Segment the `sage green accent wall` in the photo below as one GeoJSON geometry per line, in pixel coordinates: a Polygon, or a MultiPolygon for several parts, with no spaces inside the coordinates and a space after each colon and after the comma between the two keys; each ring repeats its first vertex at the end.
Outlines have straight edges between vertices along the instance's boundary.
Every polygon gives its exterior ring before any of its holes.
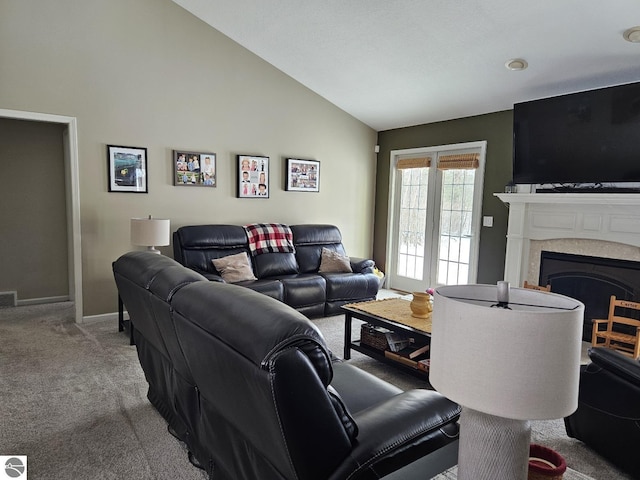
{"type": "MultiPolygon", "coordinates": [[[[110,264],[122,254],[132,249],[129,238],[129,218],[149,215],[170,219],[172,230],[187,224],[271,222],[335,224],[341,229],[348,254],[360,257],[371,256],[374,207],[376,132],[168,0],[0,0],[0,108],[77,117],[78,128],[83,294],[84,316],[115,312],[117,295],[110,264]],[[106,149],[107,144],[147,148],[149,194],[108,193],[106,149]],[[217,153],[217,188],[173,187],[172,149],[217,153]],[[270,199],[236,199],[236,153],[270,156],[270,199]],[[320,160],[320,193],[284,192],[284,159],[290,157],[320,160]]],[[[48,201],[36,191],[28,191],[30,201],[48,201]]],[[[163,254],[172,255],[172,247],[161,247],[163,254]]]]}
{"type": "Polygon", "coordinates": [[[477,282],[491,284],[503,279],[508,215],[507,207],[492,193],[504,192],[505,185],[512,179],[512,111],[504,111],[496,113],[379,132],[378,142],[380,146],[378,157],[375,225],[374,234],[374,259],[378,265],[385,266],[388,211],[390,152],[394,150],[443,145],[487,140],[487,147],[483,195],[482,216],[494,216],[493,227],[481,227],[479,262],[477,282]]]}
{"type": "Polygon", "coordinates": [[[64,163],[62,138],[63,126],[56,124],[5,119],[0,119],[0,171],[4,174],[0,192],[0,291],[16,291],[19,301],[39,298],[65,296],[69,295],[64,163]]]}

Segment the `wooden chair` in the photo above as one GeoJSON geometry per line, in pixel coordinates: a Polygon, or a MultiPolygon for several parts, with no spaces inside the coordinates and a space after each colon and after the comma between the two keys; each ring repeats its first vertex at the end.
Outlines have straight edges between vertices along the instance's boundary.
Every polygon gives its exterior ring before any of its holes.
{"type": "Polygon", "coordinates": [[[538,291],[549,292],[551,291],[551,285],[549,284],[545,286],[541,286],[533,284],[529,284],[525,279],[523,286],[525,288],[536,290],[538,291]]]}
{"type": "Polygon", "coordinates": [[[609,311],[607,319],[593,319],[592,342],[593,346],[602,346],[618,350],[622,353],[636,359],[640,358],[640,319],[620,315],[616,315],[616,308],[623,308],[637,311],[640,315],[640,303],[617,299],[612,295],[610,301],[609,311]],[[630,333],[622,333],[620,328],[614,330],[615,324],[620,325],[626,325],[626,331],[630,333]]]}

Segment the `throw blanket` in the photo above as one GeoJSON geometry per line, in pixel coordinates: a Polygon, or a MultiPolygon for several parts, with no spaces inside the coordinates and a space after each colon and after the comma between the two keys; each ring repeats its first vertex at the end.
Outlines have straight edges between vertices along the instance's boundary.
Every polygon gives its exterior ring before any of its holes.
{"type": "Polygon", "coordinates": [[[254,256],[264,253],[272,253],[277,252],[290,253],[294,253],[293,236],[291,229],[287,225],[281,224],[269,224],[257,223],[244,226],[248,239],[250,252],[254,256]]]}

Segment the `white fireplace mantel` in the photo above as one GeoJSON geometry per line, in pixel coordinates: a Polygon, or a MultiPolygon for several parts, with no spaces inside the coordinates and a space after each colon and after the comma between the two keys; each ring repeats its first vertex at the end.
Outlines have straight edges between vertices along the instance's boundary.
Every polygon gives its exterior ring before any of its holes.
{"type": "Polygon", "coordinates": [[[495,195],[509,207],[504,279],[514,285],[521,285],[527,273],[527,267],[530,240],[573,239],[585,239],[609,241],[640,247],[640,194],[606,193],[539,193],[535,194],[511,193],[496,193],[495,195]]]}

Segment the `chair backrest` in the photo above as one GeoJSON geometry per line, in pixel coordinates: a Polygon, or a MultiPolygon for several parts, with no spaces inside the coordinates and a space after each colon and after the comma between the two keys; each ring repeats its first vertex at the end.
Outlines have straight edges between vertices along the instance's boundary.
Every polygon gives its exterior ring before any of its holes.
{"type": "Polygon", "coordinates": [[[182,288],[172,297],[173,317],[179,341],[198,388],[201,400],[202,436],[199,440],[207,447],[211,459],[227,478],[247,479],[252,478],[327,478],[351,450],[356,433],[352,419],[339,409],[328,387],[333,374],[330,354],[317,327],[301,314],[281,302],[243,287],[215,282],[196,282],[182,288]],[[321,445],[331,445],[330,454],[317,455],[321,445]]]}
{"type": "Polygon", "coordinates": [[[551,291],[551,285],[549,284],[545,285],[547,286],[542,286],[534,284],[530,284],[525,279],[523,286],[525,288],[534,290],[538,291],[549,292],[551,291]]]}
{"type": "MultiPolygon", "coordinates": [[[[613,294],[610,299],[608,318],[608,331],[612,331],[615,324],[626,325],[633,327],[640,327],[640,303],[619,299],[613,294]]],[[[632,330],[626,329],[626,331],[633,332],[632,330]]]]}
{"type": "Polygon", "coordinates": [[[193,282],[209,283],[202,275],[183,267],[170,258],[145,251],[125,253],[113,263],[113,272],[119,295],[128,311],[132,326],[138,357],[146,378],[150,385],[148,398],[167,421],[177,436],[187,443],[191,450],[194,443],[190,440],[198,420],[190,413],[197,412],[198,402],[192,376],[180,349],[171,318],[170,302],[172,297],[180,288],[193,282]]]}

